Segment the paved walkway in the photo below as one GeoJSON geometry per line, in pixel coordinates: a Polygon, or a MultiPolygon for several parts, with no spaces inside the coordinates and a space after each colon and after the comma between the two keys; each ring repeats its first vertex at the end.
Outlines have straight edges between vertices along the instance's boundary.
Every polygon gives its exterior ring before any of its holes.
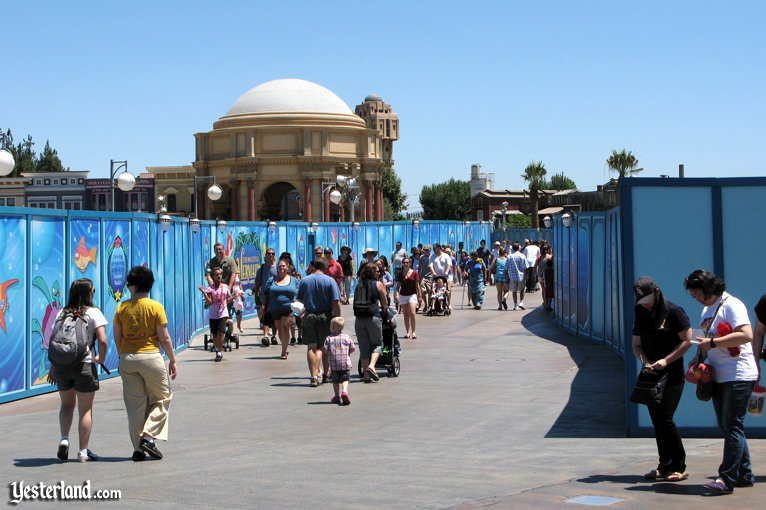
{"type": "MultiPolygon", "coordinates": [[[[166,459],[133,464],[119,379],[104,381],[96,399],[91,447],[103,461],[84,464],[56,460],[58,397],[52,394],[0,405],[1,482],[81,483],[89,479],[93,489],[121,489],[123,498],[115,504],[123,508],[394,509],[503,509],[592,507],[566,502],[579,496],[617,499],[609,508],[759,508],[763,506],[762,486],[739,490],[724,499],[704,496],[700,486],[717,470],[723,442],[714,438],[685,440],[692,479],[681,483],[648,483],[640,476],[657,464],[654,440],[625,438],[622,361],[610,351],[569,336],[556,327],[549,313],[539,308],[539,294],[528,295],[526,312],[495,311],[490,288],[488,306],[480,311],[457,309],[451,317],[418,317],[419,340],[403,340],[401,377],[364,385],[355,377],[350,387],[351,407],[330,405],[331,385],[309,388],[304,347],[293,347],[288,360],[278,360],[279,346],[261,347],[255,320],[247,321],[241,348],[225,355],[224,363],[214,363],[198,337],[178,358],[180,374],[174,385],[170,441],[160,445],[166,459]]],[[[766,451],[763,440],[749,441],[757,470],[766,451]]],[[[459,309],[461,292],[454,297],[459,309]]]]}

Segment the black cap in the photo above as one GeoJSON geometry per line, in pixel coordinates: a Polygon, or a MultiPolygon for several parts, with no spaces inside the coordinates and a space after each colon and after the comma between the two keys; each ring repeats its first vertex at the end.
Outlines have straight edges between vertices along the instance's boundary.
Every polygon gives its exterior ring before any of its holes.
{"type": "Polygon", "coordinates": [[[646,276],[642,276],[635,281],[633,288],[637,303],[643,298],[654,293],[658,288],[655,281],[650,277],[646,276]]]}

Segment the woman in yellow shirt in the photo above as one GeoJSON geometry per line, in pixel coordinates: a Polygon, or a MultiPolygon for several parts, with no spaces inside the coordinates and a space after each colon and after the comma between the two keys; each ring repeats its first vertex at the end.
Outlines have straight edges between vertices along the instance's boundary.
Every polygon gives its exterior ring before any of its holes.
{"type": "Polygon", "coordinates": [[[114,340],[119,353],[119,369],[123,382],[123,393],[128,419],[129,431],[134,450],[132,457],[133,461],[145,460],[147,454],[156,459],[162,459],[162,454],[157,447],[155,439],[167,440],[168,409],[172,396],[169,379],[175,379],[177,374],[176,362],[167,326],[167,318],[163,305],[147,297],[155,281],[151,269],[140,266],[131,268],[126,280],[132,297],[118,306],[113,319],[114,340]],[[169,358],[167,370],[160,350],[160,344],[169,358]]]}

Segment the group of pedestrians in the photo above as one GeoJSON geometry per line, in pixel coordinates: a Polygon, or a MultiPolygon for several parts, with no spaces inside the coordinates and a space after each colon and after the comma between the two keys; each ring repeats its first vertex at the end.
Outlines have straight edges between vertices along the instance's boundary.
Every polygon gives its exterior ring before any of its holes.
{"type": "MultiPolygon", "coordinates": [[[[153,272],[144,266],[135,266],[129,272],[126,279],[131,298],[119,304],[113,318],[113,331],[115,346],[119,354],[119,369],[122,380],[124,402],[127,413],[127,426],[133,450],[132,461],[143,461],[148,455],[158,460],[163,457],[155,440],[168,440],[168,409],[173,396],[169,381],[176,378],[178,372],[172,343],[167,327],[167,318],[163,305],[148,297],[154,283],[153,272]],[[168,358],[167,367],[160,346],[168,358]]],[[[75,406],[79,414],[78,426],[79,446],[77,457],[81,463],[100,459],[88,446],[92,428],[92,409],[95,393],[100,387],[96,366],[104,364],[108,347],[104,330],[109,321],[93,303],[94,285],[90,279],[81,278],[71,284],[66,305],[59,312],[51,333],[51,343],[70,334],[70,340],[84,347],[84,356],[70,363],[51,362],[48,381],[57,385],[60,399],[59,423],[61,435],[56,456],[64,462],[69,458],[70,441],[69,437],[75,406]]],[[[57,346],[49,345],[49,357],[57,346]]]]}
{"type": "Polygon", "coordinates": [[[724,437],[723,457],[714,480],[703,485],[708,491],[721,494],[730,494],[738,487],[752,487],[755,481],[744,428],[744,421],[753,390],[760,377],[759,361],[766,327],[766,295],[762,296],[755,308],[757,320],[754,335],[745,304],[727,292],[724,280],[709,271],[695,270],[684,281],[684,286],[691,296],[702,305],[697,336],[693,336],[692,322],[682,308],[666,299],[657,283],[651,277],[641,277],[633,284],[636,300],[632,342],[633,353],[647,371],[667,374],[667,381],[660,403],[647,406],[654,428],[659,458],[658,466],[644,475],[648,479],[675,482],[687,479],[686,456],[682,439],[673,418],[683,392],[686,369],[683,363],[683,354],[696,344],[698,350],[696,359],[705,359],[713,367],[712,402],[718,425],[724,437]]]}

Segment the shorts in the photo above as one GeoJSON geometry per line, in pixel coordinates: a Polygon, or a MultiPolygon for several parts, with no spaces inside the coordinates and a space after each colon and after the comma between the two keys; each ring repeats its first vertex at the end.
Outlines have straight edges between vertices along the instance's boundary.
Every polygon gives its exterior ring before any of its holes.
{"type": "Polygon", "coordinates": [[[99,388],[99,382],[97,374],[96,363],[86,362],[68,367],[62,367],[51,364],[51,370],[56,381],[59,391],[66,391],[73,388],[78,392],[85,393],[96,392],[99,388]]]}
{"type": "Polygon", "coordinates": [[[214,335],[220,333],[225,333],[227,323],[229,319],[228,317],[223,317],[216,319],[209,319],[210,333],[214,335]]]}
{"type": "Polygon", "coordinates": [[[292,311],[290,310],[285,310],[283,311],[270,311],[266,312],[271,316],[272,321],[276,322],[276,321],[288,316],[292,315],[292,311]]]}
{"type": "Polygon", "coordinates": [[[306,346],[317,345],[319,349],[323,349],[324,341],[330,333],[330,324],[332,317],[332,312],[317,313],[307,312],[303,319],[303,342],[306,346]]]}
{"type": "Polygon", "coordinates": [[[337,370],[333,369],[331,372],[331,377],[332,383],[337,384],[351,380],[350,379],[350,370],[337,370]]]}
{"type": "Polygon", "coordinates": [[[400,294],[399,299],[399,304],[402,305],[410,303],[414,303],[417,304],[418,302],[418,295],[416,294],[408,295],[410,296],[405,296],[400,294]]]}
{"type": "Polygon", "coordinates": [[[355,332],[359,346],[360,358],[365,359],[370,358],[373,352],[382,353],[383,340],[382,323],[382,319],[378,317],[356,317],[355,322],[355,332]]]}
{"type": "Polygon", "coordinates": [[[510,281],[510,291],[513,292],[524,292],[526,286],[525,281],[512,281],[514,280],[510,281]]]}
{"type": "Polygon", "coordinates": [[[505,275],[496,274],[494,277],[494,280],[496,284],[507,284],[508,282],[505,277],[505,275]]]}

